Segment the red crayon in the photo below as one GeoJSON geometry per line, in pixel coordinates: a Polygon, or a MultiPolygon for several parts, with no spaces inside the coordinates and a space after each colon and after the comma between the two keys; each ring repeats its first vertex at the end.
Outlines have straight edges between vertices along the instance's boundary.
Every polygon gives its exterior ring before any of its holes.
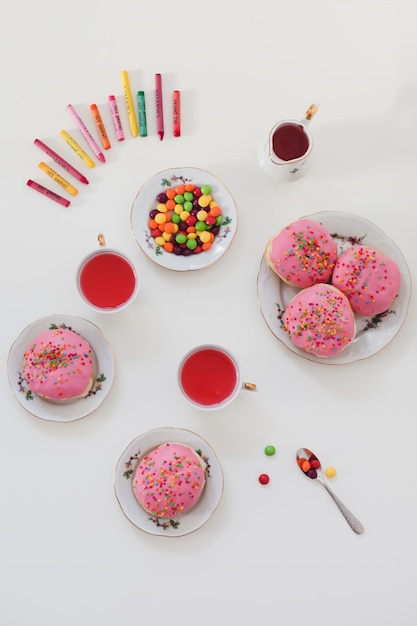
{"type": "Polygon", "coordinates": [[[78,180],[85,184],[89,184],[89,182],[85,176],[44,143],[36,138],[33,143],[62,167],[71,174],[78,180]]]}
{"type": "Polygon", "coordinates": [[[28,178],[27,185],[33,189],[46,196],[63,206],[67,207],[70,205],[70,201],[62,197],[56,193],[40,184],[28,178]]]}
{"type": "Polygon", "coordinates": [[[180,91],[174,89],[173,94],[173,130],[175,138],[181,136],[181,112],[180,91]]]}

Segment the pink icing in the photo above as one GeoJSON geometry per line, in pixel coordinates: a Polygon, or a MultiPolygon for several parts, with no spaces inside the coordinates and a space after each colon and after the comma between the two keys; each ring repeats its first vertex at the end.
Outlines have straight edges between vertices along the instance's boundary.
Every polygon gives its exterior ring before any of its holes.
{"type": "Polygon", "coordinates": [[[186,511],[196,504],[200,497],[205,483],[205,470],[204,463],[200,456],[189,447],[178,443],[166,443],[155,449],[144,456],[136,468],[133,479],[133,488],[136,498],[145,510],[153,516],[167,518],[174,518],[186,511]]]}
{"type": "Polygon", "coordinates": [[[286,282],[300,288],[308,287],[314,284],[329,282],[337,257],[337,245],[329,233],[320,223],[307,219],[300,219],[286,226],[271,240],[267,248],[266,259],[269,266],[286,282]]]}
{"type": "Polygon", "coordinates": [[[332,285],[324,284],[318,284],[300,291],[291,299],[286,308],[283,316],[284,328],[289,334],[291,339],[296,346],[318,357],[326,358],[336,356],[350,344],[355,337],[356,329],[354,315],[346,296],[332,285]]]}
{"type": "Polygon", "coordinates": [[[339,258],[335,266],[332,279],[332,283],[342,291],[347,297],[353,310],[358,314],[365,316],[373,316],[385,312],[392,304],[399,292],[401,281],[400,271],[396,263],[391,259],[369,247],[359,245],[355,245],[346,250],[339,258]]]}
{"type": "Polygon", "coordinates": [[[73,398],[86,395],[91,386],[93,374],[92,353],[90,346],[80,335],[68,329],[57,328],[45,331],[37,336],[28,347],[24,354],[22,374],[31,390],[37,394],[48,399],[61,400],[73,398]]]}

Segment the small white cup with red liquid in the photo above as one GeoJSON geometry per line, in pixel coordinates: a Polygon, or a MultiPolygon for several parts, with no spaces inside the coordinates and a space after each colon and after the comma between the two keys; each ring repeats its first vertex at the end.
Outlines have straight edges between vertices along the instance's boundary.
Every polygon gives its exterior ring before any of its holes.
{"type": "Polygon", "coordinates": [[[311,163],[311,155],[313,147],[313,140],[309,128],[310,122],[318,110],[318,106],[313,104],[308,109],[301,120],[288,119],[279,121],[270,131],[267,137],[261,142],[258,152],[258,161],[261,168],[269,177],[279,182],[287,182],[297,180],[306,174],[311,163]]]}
{"type": "Polygon", "coordinates": [[[242,389],[256,391],[256,385],[252,383],[242,382],[242,376],[238,363],[231,353],[224,348],[211,344],[197,346],[188,352],[184,357],[178,369],[178,381],[180,389],[188,402],[196,408],[204,410],[214,410],[224,408],[233,402],[242,389]]]}
{"type": "Polygon", "coordinates": [[[78,268],[76,276],[78,291],[85,302],[95,311],[107,313],[112,313],[122,310],[132,303],[136,296],[139,288],[139,280],[137,272],[132,262],[120,251],[106,247],[104,236],[98,235],[100,248],[87,255],[81,262],[78,268]]]}

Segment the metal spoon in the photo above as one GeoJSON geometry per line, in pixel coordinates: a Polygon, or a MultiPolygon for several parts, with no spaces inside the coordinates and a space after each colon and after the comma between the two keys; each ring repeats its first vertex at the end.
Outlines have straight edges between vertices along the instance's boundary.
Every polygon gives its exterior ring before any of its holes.
{"type": "Polygon", "coordinates": [[[328,486],[323,477],[321,470],[321,465],[319,460],[308,448],[301,448],[297,450],[297,463],[305,475],[310,478],[318,480],[325,488],[336,504],[351,528],[355,533],[360,534],[364,533],[364,528],[361,523],[340,500],[332,491],[328,486]]]}

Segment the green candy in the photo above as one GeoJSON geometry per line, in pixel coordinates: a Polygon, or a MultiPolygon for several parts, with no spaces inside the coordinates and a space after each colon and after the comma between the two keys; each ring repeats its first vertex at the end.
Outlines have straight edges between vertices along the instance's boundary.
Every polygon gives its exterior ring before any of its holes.
{"type": "Polygon", "coordinates": [[[273,445],[269,445],[265,447],[264,451],[267,456],[272,456],[276,453],[276,449],[273,445]]]}
{"type": "Polygon", "coordinates": [[[201,190],[202,194],[207,195],[211,194],[212,189],[210,185],[206,184],[201,186],[201,190]]]}
{"type": "Polygon", "coordinates": [[[195,223],[195,227],[196,231],[201,232],[207,230],[207,225],[205,222],[201,221],[198,221],[195,223]]]}
{"type": "Polygon", "coordinates": [[[192,201],[194,198],[193,193],[189,192],[185,192],[184,195],[184,199],[187,201],[192,201]]]}
{"type": "Polygon", "coordinates": [[[184,210],[191,212],[193,205],[191,201],[185,200],[184,205],[184,210]]]}
{"type": "Polygon", "coordinates": [[[184,204],[185,200],[183,195],[181,194],[177,194],[174,198],[174,200],[176,203],[177,204],[184,204]]]}
{"type": "Polygon", "coordinates": [[[197,247],[197,243],[196,239],[187,239],[186,246],[188,249],[193,250],[197,247]]]}
{"type": "Polygon", "coordinates": [[[223,217],[224,216],[220,215],[216,218],[216,226],[218,226],[222,225],[223,221],[223,217]]]}
{"type": "Polygon", "coordinates": [[[181,233],[180,233],[176,235],[175,239],[177,243],[181,244],[186,242],[187,241],[187,237],[185,234],[181,233]]]}
{"type": "Polygon", "coordinates": [[[181,220],[179,215],[175,213],[172,213],[171,217],[171,221],[175,224],[179,224],[179,223],[181,220]]]}

